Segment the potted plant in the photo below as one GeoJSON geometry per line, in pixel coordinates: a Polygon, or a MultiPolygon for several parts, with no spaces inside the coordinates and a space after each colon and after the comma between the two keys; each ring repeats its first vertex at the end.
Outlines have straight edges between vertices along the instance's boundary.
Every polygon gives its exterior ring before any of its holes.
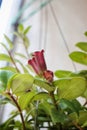
{"type": "MultiPolygon", "coordinates": [[[[10,114],[8,119],[0,125],[0,129],[5,130],[40,130],[41,128],[45,128],[48,130],[86,130],[87,128],[87,106],[86,108],[87,102],[87,70],[82,70],[78,72],[75,72],[63,70],[56,70],[56,72],[52,72],[54,71],[48,69],[45,61],[44,54],[44,50],[38,51],[36,51],[31,54],[31,58],[29,58],[29,51],[28,53],[29,41],[27,35],[28,31],[30,30],[30,26],[25,29],[24,29],[23,25],[20,24],[16,33],[15,31],[15,35],[22,39],[21,40],[27,55],[25,55],[21,53],[14,53],[14,56],[12,55],[11,51],[14,47],[12,42],[5,34],[5,38],[8,43],[8,47],[3,43],[0,44],[6,49],[7,53],[5,54],[0,54],[0,60],[2,61],[6,61],[10,64],[7,66],[0,68],[0,95],[2,95],[2,98],[0,100],[0,104],[5,104],[10,103],[16,107],[15,111],[11,110],[11,114],[10,114]],[[85,103],[84,104],[80,103],[77,99],[79,97],[83,97],[85,101],[85,103]],[[23,64],[21,58],[27,61],[26,65],[23,64]],[[20,120],[14,118],[18,116],[19,116],[20,114],[20,120]],[[14,57],[18,55],[19,59],[14,57]],[[17,65],[20,64],[20,67],[17,65]]],[[[81,42],[80,42],[75,45],[78,47],[83,51],[80,52],[76,51],[71,53],[69,56],[74,61],[87,65],[87,58],[86,60],[87,54],[86,55],[87,49],[87,43],[81,42]]]]}

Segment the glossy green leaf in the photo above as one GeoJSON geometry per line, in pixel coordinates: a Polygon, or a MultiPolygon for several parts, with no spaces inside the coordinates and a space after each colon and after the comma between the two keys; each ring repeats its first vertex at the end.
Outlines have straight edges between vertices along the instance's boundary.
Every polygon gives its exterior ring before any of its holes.
{"type": "Polygon", "coordinates": [[[49,92],[54,91],[54,88],[45,82],[41,80],[37,79],[35,79],[34,82],[35,85],[39,86],[39,87],[44,89],[48,91],[49,92]]]}
{"type": "Polygon", "coordinates": [[[69,77],[72,73],[71,71],[63,70],[58,70],[55,72],[55,76],[59,78],[69,77]]]}
{"type": "Polygon", "coordinates": [[[29,31],[31,28],[31,26],[29,26],[24,30],[23,34],[26,35],[29,31]]]}
{"type": "Polygon", "coordinates": [[[32,89],[33,84],[34,80],[34,79],[31,75],[27,74],[16,74],[16,75],[12,77],[13,78],[9,81],[8,86],[9,89],[11,87],[13,93],[17,95],[20,95],[32,89]]]}
{"type": "Polygon", "coordinates": [[[9,45],[9,48],[12,49],[13,47],[13,42],[11,41],[7,35],[4,35],[5,38],[9,45]]]}
{"type": "Polygon", "coordinates": [[[87,65],[87,54],[82,52],[76,51],[74,52],[72,52],[69,56],[72,60],[81,64],[87,65]]]}
{"type": "Polygon", "coordinates": [[[72,120],[72,121],[77,123],[81,125],[83,125],[87,120],[87,111],[80,111],[79,113],[79,117],[76,113],[71,113],[69,116],[70,120],[72,120]]]}
{"type": "Polygon", "coordinates": [[[62,98],[69,99],[74,99],[80,96],[85,92],[86,88],[86,82],[85,78],[79,77],[72,77],[74,78],[65,79],[61,79],[56,81],[55,84],[58,88],[59,94],[58,92],[60,99],[62,98]]]}
{"type": "Polygon", "coordinates": [[[9,56],[5,54],[0,54],[0,60],[10,62],[12,62],[9,56]]]}
{"type": "Polygon", "coordinates": [[[51,117],[52,121],[54,124],[59,123],[64,123],[67,119],[67,118],[64,113],[58,111],[54,108],[52,108],[50,112],[51,117]]]}
{"type": "Polygon", "coordinates": [[[75,99],[71,101],[78,111],[82,110],[83,109],[82,104],[79,104],[81,103],[77,100],[79,99],[75,99]]]}
{"type": "Polygon", "coordinates": [[[25,109],[30,102],[33,97],[35,94],[35,92],[27,92],[29,93],[24,93],[24,94],[20,96],[19,100],[19,104],[21,108],[21,109],[25,109]]]}
{"type": "Polygon", "coordinates": [[[75,104],[74,102],[73,104],[73,102],[66,99],[61,99],[59,103],[59,106],[64,110],[68,108],[69,109],[73,112],[76,112],[79,116],[79,107],[78,109],[76,105],[75,104]]]}
{"type": "Polygon", "coordinates": [[[41,108],[48,116],[49,114],[50,116],[51,110],[54,106],[51,104],[45,101],[44,101],[38,106],[40,106],[40,110],[41,108]]]}
{"type": "Polygon", "coordinates": [[[8,80],[11,78],[14,73],[10,71],[4,70],[0,70],[0,92],[3,92],[7,87],[8,80]]]}
{"type": "Polygon", "coordinates": [[[81,77],[81,76],[85,77],[86,75],[86,70],[85,70],[78,72],[73,72],[65,70],[58,70],[55,72],[55,76],[59,78],[63,78],[76,77],[81,77]]]}
{"type": "Polygon", "coordinates": [[[48,99],[51,97],[47,94],[49,93],[43,92],[41,92],[35,95],[34,96],[32,99],[32,101],[42,100],[43,98],[43,100],[48,99]]]}
{"type": "Polygon", "coordinates": [[[45,111],[45,112],[48,118],[50,116],[53,123],[53,124],[60,123],[64,123],[67,119],[66,115],[63,113],[61,112],[63,111],[59,111],[56,109],[55,108],[53,105],[47,102],[44,102],[39,105],[41,110],[45,111]]]}
{"type": "Polygon", "coordinates": [[[87,42],[80,42],[75,45],[80,48],[82,50],[86,52],[87,52],[87,42]]]}

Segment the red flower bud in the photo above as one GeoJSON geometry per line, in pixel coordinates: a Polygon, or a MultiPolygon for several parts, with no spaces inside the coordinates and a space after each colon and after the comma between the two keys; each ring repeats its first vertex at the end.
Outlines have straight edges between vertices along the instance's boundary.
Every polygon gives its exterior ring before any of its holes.
{"type": "Polygon", "coordinates": [[[45,70],[47,71],[44,71],[43,76],[44,74],[44,77],[47,81],[52,82],[53,80],[53,76],[54,78],[53,72],[49,70],[45,70]]]}
{"type": "Polygon", "coordinates": [[[37,51],[33,53],[33,58],[28,61],[28,64],[30,64],[34,70],[38,75],[41,74],[47,69],[44,57],[43,52],[44,54],[44,50],[40,51],[37,51]]]}
{"type": "Polygon", "coordinates": [[[32,67],[36,73],[38,75],[43,77],[44,75],[44,77],[48,82],[52,82],[53,80],[53,72],[49,70],[47,70],[47,68],[44,57],[43,52],[44,54],[44,50],[40,50],[42,51],[38,51],[34,52],[32,56],[34,57],[28,61],[28,64],[32,66],[32,67]]]}

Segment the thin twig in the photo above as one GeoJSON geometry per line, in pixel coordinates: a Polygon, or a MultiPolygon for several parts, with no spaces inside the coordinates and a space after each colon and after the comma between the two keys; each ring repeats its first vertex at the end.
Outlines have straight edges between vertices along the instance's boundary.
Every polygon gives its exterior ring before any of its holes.
{"type": "Polygon", "coordinates": [[[57,110],[58,110],[58,107],[54,96],[54,92],[51,92],[50,95],[54,105],[57,110]]]}
{"type": "Polygon", "coordinates": [[[17,101],[13,95],[12,95],[9,91],[5,93],[8,94],[17,107],[20,115],[23,127],[23,130],[26,130],[25,125],[24,119],[21,108],[20,107],[17,101]]]}
{"type": "Polygon", "coordinates": [[[19,72],[20,72],[16,65],[16,64],[10,52],[8,51],[10,58],[15,67],[18,73],[19,72]]]}

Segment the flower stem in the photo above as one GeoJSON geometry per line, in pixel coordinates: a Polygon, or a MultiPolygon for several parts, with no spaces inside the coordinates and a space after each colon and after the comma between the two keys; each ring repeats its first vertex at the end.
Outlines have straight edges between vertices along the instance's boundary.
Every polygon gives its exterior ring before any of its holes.
{"type": "Polygon", "coordinates": [[[50,95],[54,105],[57,110],[58,110],[58,105],[57,107],[56,101],[54,96],[54,92],[50,92],[50,95]]]}
{"type": "MultiPolygon", "coordinates": [[[[56,109],[57,110],[58,110],[58,106],[56,101],[55,98],[53,90],[50,94],[51,97],[54,105],[56,109]]],[[[58,129],[63,130],[62,125],[61,123],[56,123],[57,130],[58,129]]]]}
{"type": "Polygon", "coordinates": [[[23,127],[23,130],[26,130],[25,125],[24,119],[21,108],[20,107],[17,101],[13,95],[8,91],[7,93],[15,104],[18,109],[21,119],[23,127]]]}

